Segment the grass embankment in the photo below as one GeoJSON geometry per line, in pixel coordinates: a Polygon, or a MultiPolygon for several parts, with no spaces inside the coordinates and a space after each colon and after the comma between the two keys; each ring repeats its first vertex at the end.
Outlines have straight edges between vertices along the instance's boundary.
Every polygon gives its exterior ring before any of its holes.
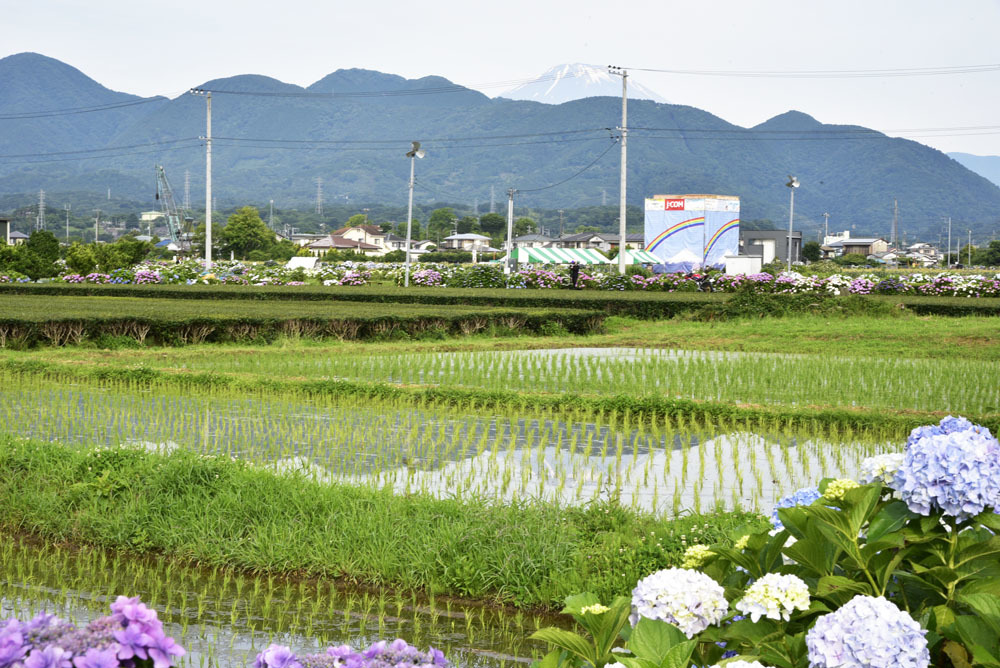
{"type": "Polygon", "coordinates": [[[475,500],[439,500],[419,495],[397,495],[368,488],[322,484],[254,469],[245,463],[179,451],[166,456],[133,449],[79,449],[0,436],[0,526],[7,531],[28,533],[52,541],[88,544],[137,552],[154,552],[211,565],[224,565],[255,572],[292,573],[434,592],[524,606],[558,606],[566,595],[589,590],[604,598],[628,594],[637,579],[679,561],[686,544],[714,542],[767,522],[757,515],[729,513],[664,520],[606,504],[577,509],[544,504],[494,505],[475,500]]]}
{"type": "Polygon", "coordinates": [[[481,306],[401,304],[329,302],[168,299],[125,297],[22,295],[4,294],[0,296],[0,347],[25,347],[41,342],[59,345],[113,337],[143,343],[147,340],[172,345],[215,341],[246,341],[269,342],[280,336],[351,339],[427,336],[438,339],[449,334],[469,334],[488,329],[508,334],[523,331],[542,331],[553,328],[557,331],[583,333],[600,328],[604,314],[574,309],[497,308],[481,306]]]}

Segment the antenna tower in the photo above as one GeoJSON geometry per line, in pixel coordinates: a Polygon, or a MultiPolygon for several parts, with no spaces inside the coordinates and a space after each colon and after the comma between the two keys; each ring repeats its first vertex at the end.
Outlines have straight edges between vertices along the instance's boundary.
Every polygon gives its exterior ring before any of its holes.
{"type": "Polygon", "coordinates": [[[898,215],[898,201],[894,197],[893,223],[892,225],[891,242],[891,246],[894,247],[896,246],[897,235],[898,215]]]}
{"type": "Polygon", "coordinates": [[[315,182],[317,187],[316,196],[316,205],[315,210],[316,214],[321,215],[323,214],[323,203],[322,184],[323,182],[322,177],[316,177],[315,182]]]}
{"type": "Polygon", "coordinates": [[[184,176],[184,187],[183,210],[190,210],[190,171],[185,169],[184,176]]]}
{"type": "Polygon", "coordinates": [[[39,193],[38,216],[36,223],[36,229],[41,230],[45,230],[45,191],[40,189],[39,193]]]}
{"type": "Polygon", "coordinates": [[[490,190],[490,204],[489,213],[495,213],[495,193],[494,186],[491,185],[490,190]]]}
{"type": "Polygon", "coordinates": [[[602,189],[602,206],[606,206],[607,204],[607,193],[605,189],[602,189]]]}

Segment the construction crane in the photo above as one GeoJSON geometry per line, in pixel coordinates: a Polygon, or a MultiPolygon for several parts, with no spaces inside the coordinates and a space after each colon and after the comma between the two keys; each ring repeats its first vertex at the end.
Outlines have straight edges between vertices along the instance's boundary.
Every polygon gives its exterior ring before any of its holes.
{"type": "Polygon", "coordinates": [[[160,203],[161,209],[167,224],[168,233],[172,241],[184,248],[189,248],[189,240],[188,235],[184,234],[186,222],[190,220],[183,218],[176,204],[172,190],[162,165],[156,165],[155,169],[156,175],[156,198],[160,203]]]}

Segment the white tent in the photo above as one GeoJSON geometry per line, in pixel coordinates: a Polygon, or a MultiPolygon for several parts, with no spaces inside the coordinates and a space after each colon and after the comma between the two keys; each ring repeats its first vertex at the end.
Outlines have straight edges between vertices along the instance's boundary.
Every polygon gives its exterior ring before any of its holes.
{"type": "Polygon", "coordinates": [[[683,249],[672,257],[662,261],[658,266],[662,268],[664,272],[690,272],[702,266],[703,258],[694,254],[693,252],[687,249],[683,249]]]}

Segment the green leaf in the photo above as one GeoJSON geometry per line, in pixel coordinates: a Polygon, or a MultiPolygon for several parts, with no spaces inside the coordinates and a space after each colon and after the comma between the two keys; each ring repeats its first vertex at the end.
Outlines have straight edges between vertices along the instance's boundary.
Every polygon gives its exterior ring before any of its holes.
{"type": "Polygon", "coordinates": [[[589,606],[600,603],[599,596],[589,592],[585,592],[579,594],[567,596],[565,600],[565,606],[561,612],[564,614],[579,615],[582,609],[589,606]]]}
{"type": "Polygon", "coordinates": [[[628,648],[636,657],[648,660],[658,665],[662,663],[670,650],[677,645],[687,640],[686,636],[675,626],[664,621],[645,618],[640,618],[629,639],[628,648]]]}
{"type": "Polygon", "coordinates": [[[564,663],[569,663],[566,656],[565,652],[558,650],[553,650],[545,655],[542,659],[532,662],[530,668],[559,668],[564,663]]]}
{"type": "Polygon", "coordinates": [[[971,561],[986,558],[990,564],[995,564],[1000,556],[1000,536],[994,536],[988,540],[974,543],[958,552],[956,565],[961,565],[971,561]]]}
{"type": "Polygon", "coordinates": [[[683,642],[672,647],[659,665],[659,668],[687,668],[690,662],[691,656],[696,648],[698,643],[697,639],[692,639],[683,642]]]}
{"type": "Polygon", "coordinates": [[[723,637],[740,643],[756,646],[763,644],[770,637],[783,632],[772,620],[762,618],[756,624],[747,619],[741,620],[733,623],[724,630],[723,637]]]}
{"type": "Polygon", "coordinates": [[[972,609],[981,620],[992,628],[997,637],[1000,637],[1000,597],[995,594],[981,593],[959,595],[958,600],[972,609]]]}
{"type": "Polygon", "coordinates": [[[1000,514],[987,510],[974,518],[974,521],[994,531],[1000,531],[1000,514]]]}
{"type": "Polygon", "coordinates": [[[881,509],[870,521],[866,541],[870,544],[877,541],[887,534],[898,530],[904,526],[906,522],[919,516],[910,511],[905,502],[897,500],[891,502],[881,509]]]}
{"type": "Polygon", "coordinates": [[[573,654],[587,663],[596,665],[598,659],[594,647],[578,634],[558,628],[548,627],[534,632],[529,638],[542,640],[573,654]]]}
{"type": "Polygon", "coordinates": [[[817,576],[823,576],[832,573],[835,558],[837,554],[837,550],[831,550],[828,542],[817,537],[804,539],[784,548],[784,554],[801,565],[810,568],[817,576]]]}
{"type": "Polygon", "coordinates": [[[874,595],[869,584],[842,576],[834,575],[821,577],[816,586],[816,596],[827,600],[834,604],[834,608],[839,608],[856,595],[860,594],[867,595],[874,595]]]}

